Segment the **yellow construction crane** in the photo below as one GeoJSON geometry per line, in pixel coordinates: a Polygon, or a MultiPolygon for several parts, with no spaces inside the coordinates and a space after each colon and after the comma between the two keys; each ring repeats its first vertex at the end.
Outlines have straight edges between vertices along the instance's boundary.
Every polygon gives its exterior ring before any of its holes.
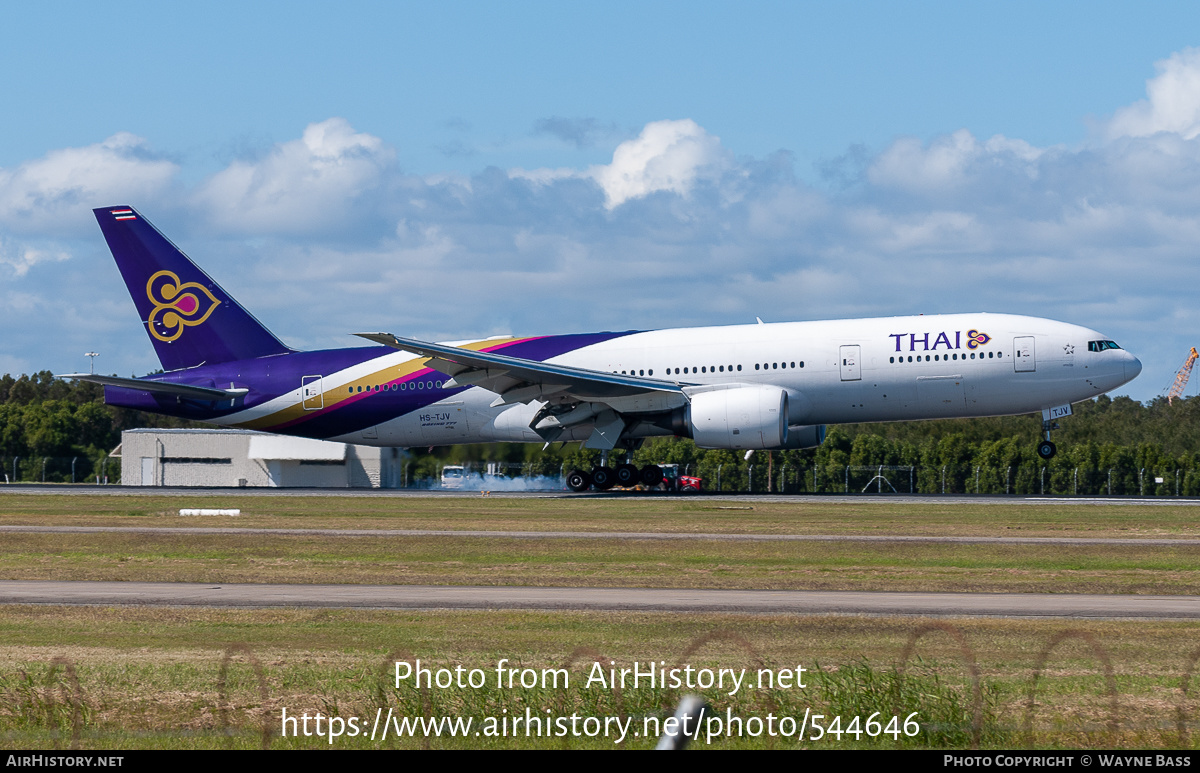
{"type": "Polygon", "coordinates": [[[1174,398],[1182,396],[1187,384],[1194,364],[1200,355],[1197,351],[1195,347],[1192,347],[1189,355],[1182,367],[1177,372],[1173,383],[1168,392],[1168,401],[1171,405],[1174,398]]]}

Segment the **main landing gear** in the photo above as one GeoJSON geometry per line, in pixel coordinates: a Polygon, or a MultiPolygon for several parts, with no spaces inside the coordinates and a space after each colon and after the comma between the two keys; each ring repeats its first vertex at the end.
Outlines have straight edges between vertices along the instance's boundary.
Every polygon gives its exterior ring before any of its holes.
{"type": "Polygon", "coordinates": [[[573,492],[582,492],[593,486],[598,491],[606,491],[616,486],[628,488],[641,484],[651,488],[662,483],[664,479],[664,473],[661,467],[654,465],[639,468],[632,464],[621,464],[614,468],[604,465],[596,467],[589,473],[579,470],[572,470],[566,477],[566,484],[573,492]]]}

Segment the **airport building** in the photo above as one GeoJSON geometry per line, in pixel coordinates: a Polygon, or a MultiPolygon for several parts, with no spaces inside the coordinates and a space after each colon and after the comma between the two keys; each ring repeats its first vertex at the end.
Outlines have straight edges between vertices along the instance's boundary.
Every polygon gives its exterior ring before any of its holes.
{"type": "Polygon", "coordinates": [[[122,432],[122,443],[111,455],[121,457],[121,484],[127,486],[396,488],[403,485],[405,455],[401,449],[372,447],[233,429],[136,429],[122,432]]]}

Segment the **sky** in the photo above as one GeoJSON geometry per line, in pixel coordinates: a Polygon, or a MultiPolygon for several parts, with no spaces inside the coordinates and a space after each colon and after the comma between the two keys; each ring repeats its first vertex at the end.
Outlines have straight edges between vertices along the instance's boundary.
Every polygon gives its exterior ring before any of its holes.
{"type": "Polygon", "coordinates": [[[86,371],[84,352],[97,351],[96,371],[140,376],[159,367],[90,210],[116,204],[133,205],[287,343],[305,349],[360,345],[351,332],[380,330],[435,340],[701,325],[983,311],[1039,315],[1096,328],[1143,359],[1143,375],[1117,392],[1145,402],[1164,392],[1198,336],[1200,302],[1200,5],[1184,3],[698,2],[558,3],[158,3],[13,5],[0,28],[0,107],[0,373],[86,371]]]}

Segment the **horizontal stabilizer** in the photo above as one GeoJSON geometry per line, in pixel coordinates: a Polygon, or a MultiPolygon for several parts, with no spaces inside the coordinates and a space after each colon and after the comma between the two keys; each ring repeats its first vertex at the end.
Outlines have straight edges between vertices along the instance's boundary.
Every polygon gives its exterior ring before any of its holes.
{"type": "Polygon", "coordinates": [[[227,390],[171,383],[167,382],[79,373],[59,375],[55,378],[82,380],[109,386],[131,389],[207,401],[223,401],[236,399],[243,396],[249,390],[243,389],[235,389],[227,390]]]}

